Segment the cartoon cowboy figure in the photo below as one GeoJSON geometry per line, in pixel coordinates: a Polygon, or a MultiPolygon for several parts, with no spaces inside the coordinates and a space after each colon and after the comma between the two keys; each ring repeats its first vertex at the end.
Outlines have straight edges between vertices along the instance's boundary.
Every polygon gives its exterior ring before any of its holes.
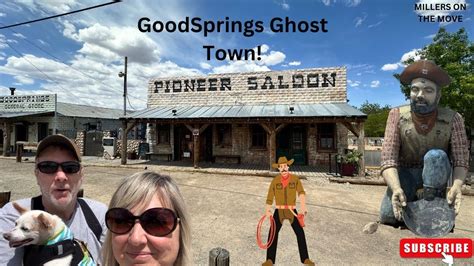
{"type": "MultiPolygon", "coordinates": [[[[271,208],[275,197],[276,208],[273,214],[273,217],[275,221],[275,234],[273,242],[267,250],[267,260],[261,265],[273,265],[275,262],[277,247],[278,235],[284,220],[288,219],[297,237],[298,246],[301,262],[306,265],[316,265],[309,258],[304,231],[300,223],[296,217],[297,213],[296,206],[296,197],[299,196],[301,204],[301,213],[306,215],[307,211],[305,201],[305,192],[302,183],[298,177],[289,173],[289,166],[295,161],[292,159],[288,161],[286,157],[280,157],[277,164],[272,164],[272,168],[278,168],[280,174],[273,179],[270,185],[267,196],[265,213],[267,217],[272,216],[271,208]]],[[[269,233],[269,239],[271,237],[269,233]]]]}

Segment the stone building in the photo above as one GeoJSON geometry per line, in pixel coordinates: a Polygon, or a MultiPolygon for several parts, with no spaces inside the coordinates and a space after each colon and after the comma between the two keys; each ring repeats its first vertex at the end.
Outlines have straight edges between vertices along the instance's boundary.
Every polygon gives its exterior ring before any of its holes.
{"type": "Polygon", "coordinates": [[[36,143],[49,135],[59,133],[73,139],[80,135],[84,136],[82,140],[84,155],[99,155],[103,152],[102,143],[102,131],[118,132],[121,127],[121,123],[119,117],[123,115],[123,110],[98,107],[58,102],[56,94],[47,94],[43,95],[16,95],[0,96],[0,133],[4,137],[0,139],[0,145],[3,150],[3,156],[15,150],[17,141],[21,141],[29,143],[36,143]],[[91,136],[87,138],[88,133],[91,136]]]}
{"type": "Polygon", "coordinates": [[[252,164],[268,164],[276,161],[280,155],[295,159],[295,164],[304,165],[327,165],[330,157],[347,149],[347,134],[349,130],[359,137],[363,137],[363,123],[366,119],[366,115],[347,104],[346,73],[345,67],[333,67],[282,71],[225,74],[214,74],[203,77],[181,77],[153,79],[149,81],[147,108],[124,118],[129,123],[148,122],[147,137],[151,154],[174,160],[191,160],[196,167],[200,161],[229,162],[252,164]]]}

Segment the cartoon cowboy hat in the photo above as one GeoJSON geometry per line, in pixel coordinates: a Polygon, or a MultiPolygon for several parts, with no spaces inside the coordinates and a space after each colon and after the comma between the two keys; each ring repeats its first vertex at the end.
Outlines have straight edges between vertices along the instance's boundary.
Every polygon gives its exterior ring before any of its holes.
{"type": "Polygon", "coordinates": [[[289,166],[293,164],[294,160],[295,159],[292,159],[288,161],[286,157],[284,156],[278,158],[278,162],[277,163],[273,163],[272,166],[274,168],[278,168],[280,164],[287,164],[289,166]]]}

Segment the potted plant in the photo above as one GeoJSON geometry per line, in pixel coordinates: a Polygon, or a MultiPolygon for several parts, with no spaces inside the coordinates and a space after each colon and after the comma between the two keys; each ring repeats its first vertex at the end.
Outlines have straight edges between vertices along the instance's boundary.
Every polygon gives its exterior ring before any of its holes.
{"type": "Polygon", "coordinates": [[[352,176],[357,173],[359,166],[359,162],[362,157],[362,153],[356,150],[349,150],[347,154],[343,156],[341,156],[341,175],[346,176],[352,176]]]}

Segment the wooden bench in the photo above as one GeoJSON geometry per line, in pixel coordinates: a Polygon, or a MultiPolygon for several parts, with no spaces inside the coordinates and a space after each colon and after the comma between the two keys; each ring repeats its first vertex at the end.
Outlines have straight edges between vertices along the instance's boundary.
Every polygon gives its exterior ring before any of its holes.
{"type": "Polygon", "coordinates": [[[220,158],[225,159],[236,159],[238,164],[241,164],[241,156],[239,155],[214,155],[213,157],[213,161],[215,164],[216,160],[216,159],[220,158]]]}
{"type": "Polygon", "coordinates": [[[167,161],[171,161],[172,159],[172,153],[152,153],[148,152],[147,154],[146,152],[146,160],[153,160],[154,157],[162,157],[166,156],[167,160],[167,161]]]}

